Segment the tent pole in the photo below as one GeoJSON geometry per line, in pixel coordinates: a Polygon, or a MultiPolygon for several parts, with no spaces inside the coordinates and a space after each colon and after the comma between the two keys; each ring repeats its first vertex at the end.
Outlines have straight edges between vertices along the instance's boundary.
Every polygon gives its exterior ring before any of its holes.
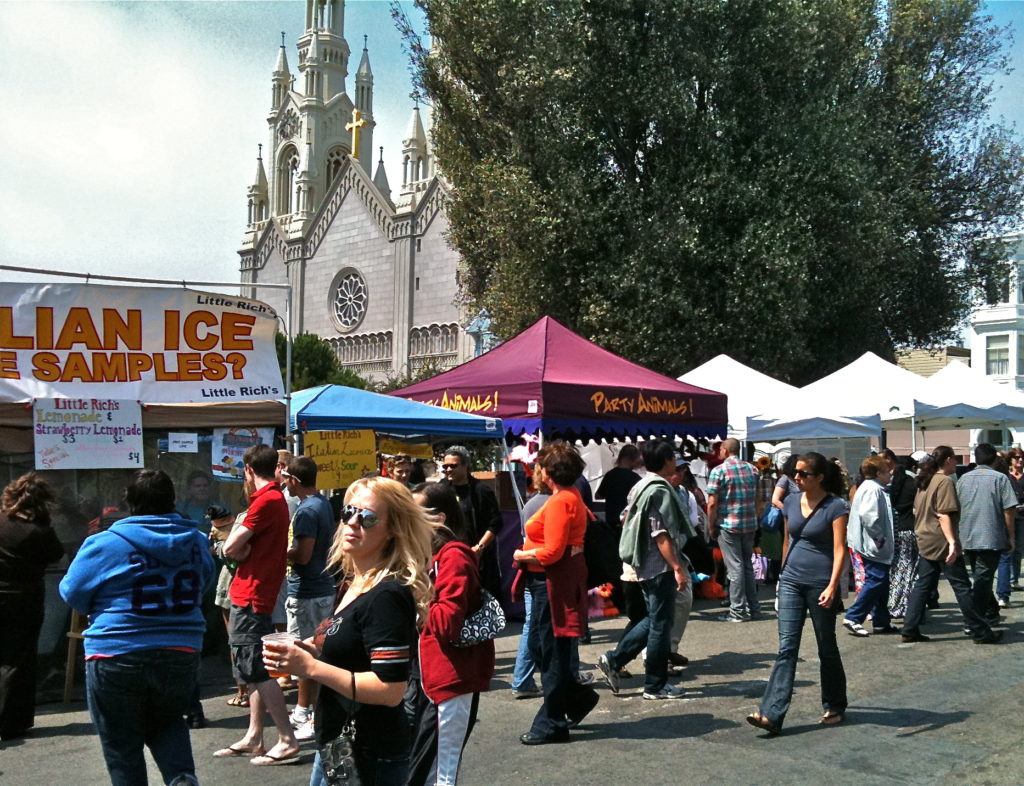
{"type": "Polygon", "coordinates": [[[911,419],[912,441],[912,453],[917,451],[916,442],[916,416],[912,412],[911,419]]]}

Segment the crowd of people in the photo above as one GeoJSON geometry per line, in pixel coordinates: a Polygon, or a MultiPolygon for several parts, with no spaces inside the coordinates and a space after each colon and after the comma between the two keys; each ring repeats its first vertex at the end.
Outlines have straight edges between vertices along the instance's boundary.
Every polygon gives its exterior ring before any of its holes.
{"type": "MultiPolygon", "coordinates": [[[[547,443],[536,453],[531,496],[522,515],[522,542],[508,567],[500,564],[496,543],[503,521],[494,490],[471,475],[472,455],[457,445],[444,452],[439,483],[415,478],[407,456],[390,461],[386,474],[357,480],[346,491],[339,511],[318,491],[315,461],[259,444],[244,454],[245,509],[236,515],[190,483],[189,506],[205,501],[204,526],[180,512],[170,476],[159,470],[136,471],[125,491],[124,516],[86,539],[59,586],[65,602],[90,620],[84,632],[88,705],[112,784],[145,784],[147,747],[167,784],[198,784],[188,728],[203,725],[197,675],[205,628],[203,597],[210,590],[224,614],[236,691],[228,703],[249,708],[246,733],[212,755],[260,766],[298,765],[303,741],[316,747],[309,784],[455,785],[462,755],[495,669],[494,639],[504,623],[497,605],[503,572],[513,570],[512,597],[525,603],[526,617],[511,684],[513,697],[542,699],[523,745],[563,743],[600,701],[591,676],[580,671],[579,641],[588,637],[590,528],[608,527],[622,568],[613,593],[629,620],[616,646],[600,655],[597,666],[614,694],[632,662],[641,657],[644,701],[673,700],[687,695],[670,678],[689,662],[680,649],[693,604],[694,585],[720,574],[728,589],[723,622],[742,623],[767,616],[754,567],[780,518],[776,602],[779,648],[760,706],[746,721],[771,735],[781,733],[789,710],[804,622],[810,616],[819,654],[822,725],[843,723],[848,704],[846,675],[836,636],[838,625],[856,637],[896,634],[906,643],[930,641],[921,630],[943,574],[952,588],[968,635],[977,645],[1000,642],[1000,611],[1019,587],[1024,509],[1024,451],[999,454],[990,444],[977,445],[974,465],[961,468],[952,449],[943,445],[916,461],[884,450],[863,460],[856,478],[818,452],[791,456],[774,482],[774,468],[743,461],[737,440],[724,440],[711,457],[705,493],[672,441],[655,439],[624,446],[596,492],[605,505],[605,522],[597,525],[579,451],[564,440],[547,443]],[[297,679],[295,705],[290,714],[282,685],[297,679]],[[277,742],[266,745],[266,715],[277,730],[277,742]]],[[[0,736],[21,737],[33,724],[36,644],[43,616],[43,570],[64,553],[49,523],[50,489],[40,475],[31,472],[6,487],[0,505],[0,736]]]]}

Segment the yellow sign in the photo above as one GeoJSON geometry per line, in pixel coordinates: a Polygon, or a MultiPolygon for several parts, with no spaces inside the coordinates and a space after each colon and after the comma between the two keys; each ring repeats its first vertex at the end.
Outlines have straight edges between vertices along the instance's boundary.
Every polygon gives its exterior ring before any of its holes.
{"type": "Polygon", "coordinates": [[[304,434],[304,454],[314,459],[318,467],[317,486],[322,489],[345,488],[360,477],[377,472],[376,459],[376,440],[374,430],[353,430],[351,431],[330,431],[308,432],[304,434]]]}
{"type": "Polygon", "coordinates": [[[408,455],[415,459],[433,459],[433,450],[431,444],[414,444],[405,442],[391,438],[381,438],[378,444],[378,448],[380,453],[388,455],[398,455],[403,454],[408,455]]]}

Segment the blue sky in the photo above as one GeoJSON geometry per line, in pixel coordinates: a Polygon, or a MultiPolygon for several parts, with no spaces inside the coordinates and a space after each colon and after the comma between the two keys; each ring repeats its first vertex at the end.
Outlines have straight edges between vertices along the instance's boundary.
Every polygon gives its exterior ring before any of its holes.
{"type": "MultiPolygon", "coordinates": [[[[238,253],[246,218],[246,189],[255,174],[256,145],[266,140],[271,76],[283,30],[290,66],[296,74],[295,40],[303,31],[305,2],[61,2],[8,0],[0,3],[0,73],[5,74],[5,103],[0,136],[0,258],[7,264],[83,272],[196,280],[238,280],[238,253]]],[[[344,32],[351,48],[349,87],[366,34],[375,78],[376,145],[383,145],[392,189],[400,184],[400,144],[412,106],[406,60],[385,0],[347,0],[344,32]]],[[[1016,73],[1001,80],[993,109],[1024,133],[1024,0],[997,0],[986,5],[998,23],[1013,26],[1017,39],[1011,52],[1016,73]]],[[[7,281],[39,277],[1,272],[7,281]]]]}

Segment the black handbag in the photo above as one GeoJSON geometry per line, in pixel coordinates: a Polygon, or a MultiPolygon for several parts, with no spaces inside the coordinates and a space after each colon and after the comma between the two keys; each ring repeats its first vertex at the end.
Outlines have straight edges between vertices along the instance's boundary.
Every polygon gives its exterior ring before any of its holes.
{"type": "Polygon", "coordinates": [[[355,671],[352,675],[353,698],[352,702],[353,708],[340,734],[334,738],[318,746],[322,770],[326,783],[330,786],[362,786],[362,781],[358,772],[355,758],[356,716],[359,706],[355,699],[355,671]]]}
{"type": "Polygon", "coordinates": [[[489,592],[481,587],[481,595],[482,605],[478,611],[466,617],[458,639],[452,642],[454,646],[462,648],[472,646],[495,638],[506,627],[506,618],[499,601],[489,592]]]}

